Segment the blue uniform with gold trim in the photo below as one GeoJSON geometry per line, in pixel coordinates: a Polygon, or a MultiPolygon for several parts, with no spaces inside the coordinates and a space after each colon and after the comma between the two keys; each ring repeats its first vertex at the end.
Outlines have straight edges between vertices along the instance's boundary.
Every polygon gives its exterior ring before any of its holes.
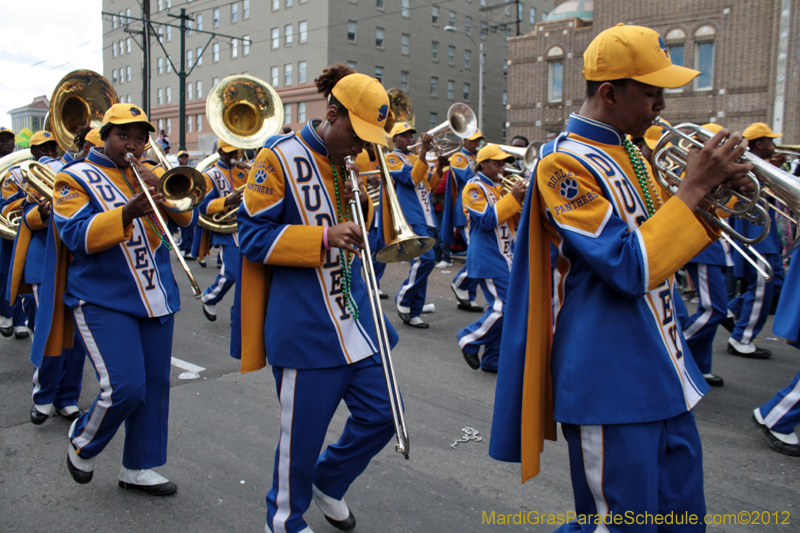
{"type": "MultiPolygon", "coordinates": [[[[467,220],[464,214],[462,199],[463,191],[468,181],[474,177],[477,168],[475,154],[463,148],[450,158],[451,177],[447,182],[442,228],[441,235],[445,242],[454,243],[453,231],[455,227],[459,230],[465,242],[469,247],[471,235],[466,226],[467,220]]],[[[469,265],[465,264],[457,273],[451,282],[456,290],[463,290],[468,292],[470,302],[474,302],[477,294],[478,283],[476,279],[480,276],[472,276],[469,270],[469,265]]]]}

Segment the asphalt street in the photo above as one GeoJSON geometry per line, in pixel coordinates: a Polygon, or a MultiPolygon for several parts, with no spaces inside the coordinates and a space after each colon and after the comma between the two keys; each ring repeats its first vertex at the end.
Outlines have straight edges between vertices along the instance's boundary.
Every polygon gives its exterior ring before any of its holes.
{"type": "MultiPolygon", "coordinates": [[[[94,479],[88,485],[77,485],[66,470],[67,420],[55,417],[36,427],[29,420],[32,366],[28,359],[30,340],[0,339],[0,532],[262,532],[266,516],[265,495],[271,483],[274,452],[279,430],[279,413],[274,381],[269,369],[242,375],[228,352],[232,291],[220,305],[217,322],[206,321],[199,302],[192,298],[186,278],[175,261],[174,272],[182,291],[183,307],[176,320],[173,356],[179,360],[172,373],[168,463],[158,470],[180,486],[177,495],[159,498],[117,488],[117,478],[121,462],[123,435],[119,433],[96,461],[94,479]]],[[[521,513],[532,521],[538,516],[564,514],[574,509],[565,440],[545,443],[541,475],[521,485],[519,465],[496,462],[487,455],[496,375],[470,369],[462,359],[455,333],[480,315],[457,310],[450,283],[459,263],[451,269],[435,270],[430,278],[427,301],[435,304],[435,313],[423,316],[432,326],[425,331],[402,325],[391,300],[383,300],[384,312],[400,333],[400,343],[393,353],[411,438],[410,460],[406,461],[390,446],[377,456],[345,497],[358,520],[357,532],[409,532],[554,531],[556,525],[486,525],[489,517],[521,513]],[[466,426],[478,431],[483,440],[465,442],[451,448],[466,426]]],[[[800,366],[800,353],[771,334],[771,318],[759,339],[759,345],[774,351],[771,360],[747,360],[724,353],[727,334],[721,327],[716,338],[713,371],[725,379],[725,386],[711,391],[694,411],[703,443],[707,512],[732,515],[749,512],[749,521],[771,521],[765,525],[720,525],[707,528],[715,532],[800,531],[800,459],[775,453],[750,421],[751,411],[789,383],[800,366]]],[[[393,296],[407,272],[408,264],[389,265],[381,286],[393,296]]],[[[87,408],[99,390],[93,371],[87,361],[80,407],[87,408]]],[[[316,533],[336,532],[314,505],[304,516],[316,533]]],[[[218,271],[189,263],[201,287],[209,286],[218,271]]],[[[328,431],[329,441],[337,439],[348,413],[342,405],[328,431]]]]}

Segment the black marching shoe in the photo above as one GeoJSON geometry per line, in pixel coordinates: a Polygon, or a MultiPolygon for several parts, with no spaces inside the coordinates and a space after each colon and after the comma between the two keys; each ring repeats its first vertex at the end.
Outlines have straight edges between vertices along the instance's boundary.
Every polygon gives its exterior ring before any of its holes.
{"type": "Polygon", "coordinates": [[[94,458],[88,460],[84,459],[77,455],[77,452],[70,441],[68,445],[67,467],[70,474],[74,481],[80,484],[87,484],[93,479],[93,470],[94,458]]]}
{"type": "Polygon", "coordinates": [[[7,338],[12,336],[13,334],[13,327],[11,326],[2,326],[4,327],[0,327],[0,335],[7,338]]]}
{"type": "Polygon", "coordinates": [[[467,351],[462,350],[462,354],[466,362],[471,369],[476,370],[480,368],[480,360],[478,354],[472,354],[465,352],[467,351]]]}
{"type": "Polygon", "coordinates": [[[213,322],[217,320],[216,314],[212,314],[207,308],[206,304],[204,302],[202,305],[203,312],[205,316],[208,320],[213,322]]]}
{"type": "Polygon", "coordinates": [[[729,315],[724,318],[720,324],[729,332],[732,332],[735,327],[735,317],[729,315]]]}
{"type": "Polygon", "coordinates": [[[23,340],[29,338],[30,334],[29,329],[25,326],[14,326],[14,334],[15,338],[19,340],[23,340]]]}
{"type": "Polygon", "coordinates": [[[33,405],[30,411],[30,418],[31,422],[35,425],[40,425],[44,423],[49,417],[49,415],[41,412],[37,409],[35,405],[33,405]]]}
{"type": "Polygon", "coordinates": [[[126,482],[119,480],[119,487],[124,489],[139,490],[149,495],[164,496],[173,494],[177,492],[177,485],[170,481],[164,483],[153,485],[140,485],[126,482]]]}
{"type": "Polygon", "coordinates": [[[751,418],[756,428],[760,429],[773,449],[780,453],[791,456],[800,456],[800,444],[790,444],[782,441],[775,436],[766,425],[759,422],[754,413],[751,418]]]}
{"type": "Polygon", "coordinates": [[[465,310],[465,311],[482,313],[486,310],[484,307],[473,302],[469,302],[468,304],[460,303],[458,304],[457,308],[461,310],[465,310]]]}
{"type": "Polygon", "coordinates": [[[314,485],[312,489],[313,500],[322,512],[326,520],[332,525],[338,529],[347,532],[352,531],[356,526],[356,520],[352,512],[343,500],[337,500],[323,493],[314,485]],[[348,516],[342,520],[338,520],[331,517],[330,514],[341,516],[345,514],[345,510],[348,516]]]}
{"type": "Polygon", "coordinates": [[[85,412],[74,406],[69,406],[56,411],[57,415],[62,417],[69,421],[73,421],[78,419],[85,412]]]}
{"type": "Polygon", "coordinates": [[[340,530],[347,532],[352,531],[356,525],[356,520],[351,510],[348,517],[344,520],[339,521],[332,518],[328,516],[323,513],[323,515],[328,522],[335,527],[340,530]]]}
{"type": "Polygon", "coordinates": [[[729,341],[727,350],[729,354],[743,357],[747,358],[762,359],[766,359],[770,358],[772,354],[770,350],[760,348],[756,346],[754,352],[747,353],[737,350],[729,341]]]}
{"type": "Polygon", "coordinates": [[[138,470],[121,468],[118,483],[120,488],[134,490],[139,490],[149,495],[164,496],[174,494],[177,490],[177,485],[151,469],[138,470]]]}
{"type": "Polygon", "coordinates": [[[720,377],[710,373],[708,374],[704,374],[704,378],[709,385],[713,387],[720,387],[724,385],[724,380],[720,377]]]}

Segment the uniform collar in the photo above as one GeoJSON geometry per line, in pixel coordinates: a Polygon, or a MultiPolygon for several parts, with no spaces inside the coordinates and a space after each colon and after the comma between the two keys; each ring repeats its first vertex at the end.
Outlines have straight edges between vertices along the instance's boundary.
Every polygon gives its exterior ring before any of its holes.
{"type": "Polygon", "coordinates": [[[488,186],[492,188],[497,184],[480,171],[478,171],[475,176],[483,183],[488,186]]]}
{"type": "Polygon", "coordinates": [[[476,154],[474,154],[465,148],[463,146],[460,151],[465,156],[474,160],[476,156],[476,154]]]}
{"type": "Polygon", "coordinates": [[[98,147],[92,147],[86,159],[90,162],[98,166],[108,168],[118,168],[115,162],[103,154],[102,149],[98,149],[98,147]]]}
{"type": "Polygon", "coordinates": [[[45,164],[56,160],[53,158],[51,158],[47,156],[43,156],[37,161],[40,163],[45,164]]]}
{"type": "Polygon", "coordinates": [[[572,113],[567,124],[567,132],[575,134],[590,140],[604,144],[615,145],[623,145],[624,135],[612,126],[599,122],[595,120],[572,113]]]}
{"type": "Polygon", "coordinates": [[[323,122],[319,119],[312,119],[303,127],[299,134],[305,143],[314,151],[325,157],[329,157],[327,149],[324,142],[316,132],[316,128],[323,122]]]}
{"type": "Polygon", "coordinates": [[[231,167],[230,167],[226,164],[220,159],[219,158],[216,162],[216,166],[221,169],[224,170],[230,170],[231,167]]]}
{"type": "Polygon", "coordinates": [[[65,152],[61,158],[61,159],[65,165],[70,163],[74,161],[75,160],[74,155],[75,152],[74,152],[69,151],[65,152]]]}

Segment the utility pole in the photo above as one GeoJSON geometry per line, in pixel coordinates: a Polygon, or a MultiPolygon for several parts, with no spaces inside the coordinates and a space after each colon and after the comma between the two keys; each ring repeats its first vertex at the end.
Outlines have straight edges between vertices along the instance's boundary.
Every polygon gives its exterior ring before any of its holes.
{"type": "Polygon", "coordinates": [[[148,117],[150,116],[150,88],[151,79],[150,56],[150,0],[142,0],[143,36],[143,70],[142,107],[148,117]]]}
{"type": "Polygon", "coordinates": [[[188,75],[185,70],[186,52],[186,42],[185,44],[187,26],[185,21],[194,20],[187,15],[185,8],[181,8],[180,15],[167,14],[168,16],[179,19],[180,23],[180,62],[179,60],[180,69],[177,73],[180,81],[179,92],[179,150],[185,150],[185,138],[186,116],[185,108],[186,88],[186,79],[188,75]]]}

